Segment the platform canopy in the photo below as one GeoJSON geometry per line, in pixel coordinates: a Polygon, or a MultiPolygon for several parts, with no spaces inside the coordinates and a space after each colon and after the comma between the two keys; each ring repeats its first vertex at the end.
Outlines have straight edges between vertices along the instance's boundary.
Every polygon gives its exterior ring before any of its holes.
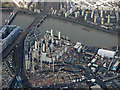
{"type": "Polygon", "coordinates": [[[112,51],[103,49],[99,49],[97,53],[97,54],[102,56],[103,57],[111,57],[111,58],[115,55],[115,51],[112,51]]]}

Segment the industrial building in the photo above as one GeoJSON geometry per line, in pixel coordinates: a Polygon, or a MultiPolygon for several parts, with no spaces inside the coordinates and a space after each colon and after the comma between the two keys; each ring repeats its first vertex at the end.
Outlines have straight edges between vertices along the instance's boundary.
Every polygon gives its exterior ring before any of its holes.
{"type": "MultiPolygon", "coordinates": [[[[119,74],[115,71],[117,71],[116,69],[118,68],[119,60],[117,62],[116,58],[114,59],[116,51],[101,49],[97,47],[92,47],[83,45],[81,42],[72,43],[68,38],[62,37],[61,32],[58,32],[56,36],[51,28],[51,31],[46,31],[45,36],[44,34],[43,38],[40,38],[40,34],[36,33],[35,32],[26,37],[24,45],[25,51],[25,65],[27,73],[27,74],[29,77],[29,82],[31,82],[33,87],[45,87],[43,86],[49,87],[49,85],[54,84],[61,84],[65,85],[65,83],[70,83],[77,84],[76,86],[79,86],[79,84],[81,85],[85,80],[85,86],[86,84],[90,87],[89,88],[95,89],[93,88],[101,88],[101,84],[96,83],[98,82],[96,78],[104,82],[114,78],[117,78],[119,74]],[[90,76],[88,75],[89,73],[90,75],[90,76]],[[94,76],[95,74],[96,76],[96,77],[94,76]]],[[[71,87],[76,87],[73,84],[71,87]]]]}
{"type": "Polygon", "coordinates": [[[103,57],[109,57],[113,58],[114,54],[115,56],[115,51],[112,51],[103,49],[99,49],[97,54],[102,56],[103,57]]]}
{"type": "Polygon", "coordinates": [[[19,26],[13,25],[5,25],[0,31],[0,52],[1,54],[4,50],[4,48],[5,50],[7,46],[13,42],[19,33],[20,33],[21,29],[19,26]]]}
{"type": "Polygon", "coordinates": [[[26,69],[28,70],[32,69],[33,73],[34,71],[35,61],[36,61],[40,62],[40,66],[42,70],[42,63],[44,62],[51,63],[55,63],[53,62],[57,60],[61,57],[62,57],[65,52],[67,52],[68,47],[66,46],[70,45],[70,43],[67,37],[66,39],[62,37],[61,38],[61,34],[59,31],[57,36],[55,35],[54,34],[52,28],[51,31],[46,31],[46,33],[44,37],[45,38],[43,38],[39,40],[36,37],[37,41],[35,39],[35,41],[31,41],[31,40],[26,43],[27,44],[29,45],[25,47],[26,52],[25,55],[26,65],[26,69]],[[33,42],[33,44],[29,44],[27,43],[32,43],[33,42]],[[27,49],[26,51],[26,47],[28,47],[27,49]],[[28,49],[29,47],[29,51],[28,49]]]}

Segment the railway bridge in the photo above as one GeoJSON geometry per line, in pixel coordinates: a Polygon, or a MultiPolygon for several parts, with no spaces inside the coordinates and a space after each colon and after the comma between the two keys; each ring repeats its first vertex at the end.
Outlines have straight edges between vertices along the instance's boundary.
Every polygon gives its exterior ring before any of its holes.
{"type": "Polygon", "coordinates": [[[18,10],[16,9],[14,9],[13,12],[11,12],[8,18],[8,19],[5,20],[5,25],[10,25],[13,20],[17,14],[18,12],[18,10]]]}

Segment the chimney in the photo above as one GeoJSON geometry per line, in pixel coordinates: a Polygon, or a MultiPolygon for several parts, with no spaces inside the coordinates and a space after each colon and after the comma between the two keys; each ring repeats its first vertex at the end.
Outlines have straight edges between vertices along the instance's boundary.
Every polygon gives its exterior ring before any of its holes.
{"type": "Polygon", "coordinates": [[[61,35],[60,34],[62,33],[58,32],[58,39],[60,39],[61,35]]]}
{"type": "Polygon", "coordinates": [[[35,41],[35,48],[37,51],[37,41],[35,41]]]}
{"type": "Polygon", "coordinates": [[[45,52],[45,44],[43,42],[43,50],[41,51],[45,52]]]}
{"type": "Polygon", "coordinates": [[[51,35],[53,38],[53,29],[51,29],[51,35]]]}

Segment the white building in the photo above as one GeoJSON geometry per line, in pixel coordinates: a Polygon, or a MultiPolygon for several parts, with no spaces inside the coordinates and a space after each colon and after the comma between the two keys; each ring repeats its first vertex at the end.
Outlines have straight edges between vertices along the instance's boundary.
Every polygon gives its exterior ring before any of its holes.
{"type": "Polygon", "coordinates": [[[111,58],[115,55],[115,51],[112,51],[103,49],[99,49],[97,53],[97,54],[102,56],[103,57],[111,57],[111,58]]]}
{"type": "Polygon", "coordinates": [[[81,42],[77,42],[75,46],[73,47],[77,49],[81,46],[81,42]]]}

